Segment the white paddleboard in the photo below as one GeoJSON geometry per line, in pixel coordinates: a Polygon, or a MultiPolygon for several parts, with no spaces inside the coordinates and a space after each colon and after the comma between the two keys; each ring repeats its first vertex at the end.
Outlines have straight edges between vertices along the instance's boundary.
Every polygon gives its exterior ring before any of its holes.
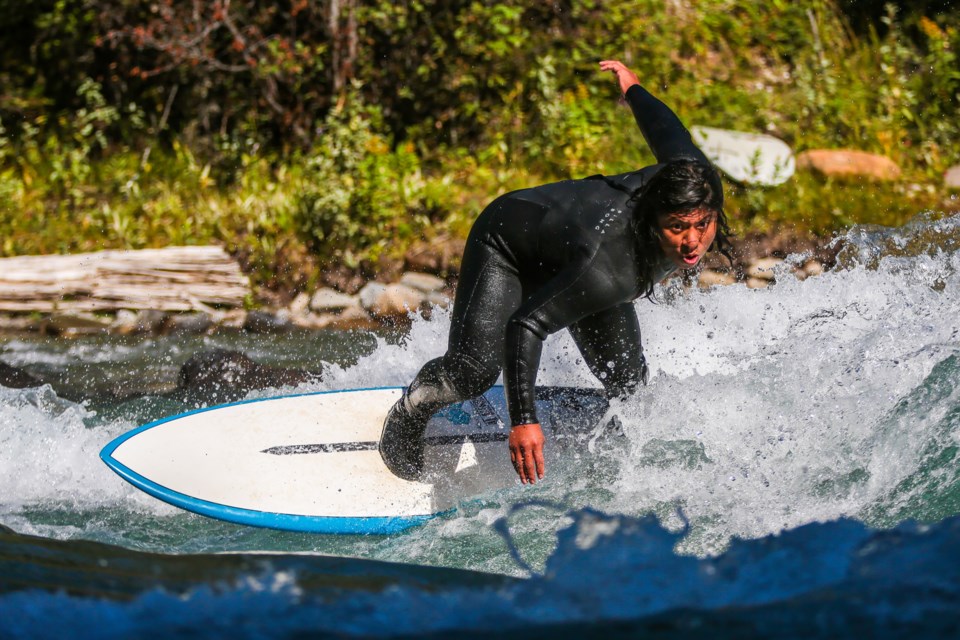
{"type": "MultiPolygon", "coordinates": [[[[393,475],[382,462],[377,447],[385,414],[402,393],[401,387],[324,392],[246,401],[194,411],[148,424],[115,439],[99,455],[110,468],[138,488],[166,502],[203,515],[242,524],[288,530],[328,533],[391,533],[414,526],[452,508],[465,499],[519,482],[509,460],[507,414],[502,387],[495,387],[480,397],[448,408],[430,419],[426,433],[425,470],[422,481],[410,482],[393,475]]],[[[547,440],[547,449],[588,430],[603,416],[608,404],[598,389],[538,388],[538,410],[547,440]]]]}
{"type": "Polygon", "coordinates": [[[795,161],[792,151],[788,145],[780,139],[767,135],[734,131],[702,126],[693,126],[690,130],[693,141],[716,166],[733,179],[742,182],[767,186],[773,186],[781,184],[791,177],[795,170],[795,161]]]}

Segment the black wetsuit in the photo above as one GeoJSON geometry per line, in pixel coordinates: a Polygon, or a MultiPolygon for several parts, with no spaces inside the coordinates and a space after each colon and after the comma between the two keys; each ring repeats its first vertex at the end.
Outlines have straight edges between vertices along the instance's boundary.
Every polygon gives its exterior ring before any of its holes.
{"type": "MultiPolygon", "coordinates": [[[[429,415],[445,405],[479,395],[494,383],[503,368],[510,419],[513,425],[539,422],[534,407],[534,386],[544,338],[568,327],[588,366],[612,396],[633,391],[646,376],[638,322],[632,302],[648,288],[636,260],[637,244],[631,222],[635,205],[630,199],[667,161],[690,160],[709,164],[673,111],[637,84],[625,93],[639,127],[660,164],[625,174],[564,181],[508,193],[494,200],[479,216],[468,237],[455,298],[447,354],[424,365],[405,395],[405,411],[425,423],[429,415]]],[[[657,282],[676,268],[662,256],[652,279],[657,282]]]]}

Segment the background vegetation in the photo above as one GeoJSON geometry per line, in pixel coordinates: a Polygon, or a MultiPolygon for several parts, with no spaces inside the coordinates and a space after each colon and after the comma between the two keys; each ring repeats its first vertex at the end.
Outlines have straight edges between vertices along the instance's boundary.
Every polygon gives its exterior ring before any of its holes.
{"type": "Polygon", "coordinates": [[[263,4],[245,0],[40,0],[0,4],[0,256],[223,242],[244,261],[259,285],[288,292],[313,285],[334,264],[372,272],[413,245],[463,236],[482,205],[501,191],[557,179],[631,170],[652,161],[627,109],[619,108],[613,77],[597,72],[598,59],[621,58],[689,123],[777,134],[795,149],[848,147],[885,154],[904,167],[904,178],[894,183],[835,182],[802,173],[777,189],[729,185],[731,217],[739,233],[783,229],[823,234],[856,222],[898,224],[924,209],[943,209],[942,172],[960,160],[960,11],[949,1],[891,3],[820,0],[563,0],[556,2],[442,0],[284,0],[263,4]]]}

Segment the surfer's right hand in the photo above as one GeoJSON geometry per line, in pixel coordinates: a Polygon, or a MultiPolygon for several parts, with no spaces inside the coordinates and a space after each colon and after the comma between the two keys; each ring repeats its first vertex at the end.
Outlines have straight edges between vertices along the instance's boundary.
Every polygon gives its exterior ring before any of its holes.
{"type": "Polygon", "coordinates": [[[537,479],[543,479],[545,472],[545,464],[543,452],[544,438],[540,424],[535,423],[512,426],[509,438],[509,445],[511,461],[520,478],[522,483],[536,484],[537,479]]]}

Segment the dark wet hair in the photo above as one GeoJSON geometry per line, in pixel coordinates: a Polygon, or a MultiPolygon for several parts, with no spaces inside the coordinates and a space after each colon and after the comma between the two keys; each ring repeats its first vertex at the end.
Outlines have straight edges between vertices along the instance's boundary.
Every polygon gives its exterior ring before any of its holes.
{"type": "Polygon", "coordinates": [[[717,233],[710,250],[717,250],[732,262],[729,238],[731,234],[723,207],[723,186],[718,172],[710,165],[695,160],[678,160],[666,164],[642,187],[632,192],[629,202],[634,206],[633,223],[637,246],[637,258],[640,268],[644,297],[651,297],[655,283],[654,273],[663,256],[660,247],[661,232],[658,220],[660,216],[675,213],[687,213],[703,209],[714,212],[717,217],[717,233]]]}

